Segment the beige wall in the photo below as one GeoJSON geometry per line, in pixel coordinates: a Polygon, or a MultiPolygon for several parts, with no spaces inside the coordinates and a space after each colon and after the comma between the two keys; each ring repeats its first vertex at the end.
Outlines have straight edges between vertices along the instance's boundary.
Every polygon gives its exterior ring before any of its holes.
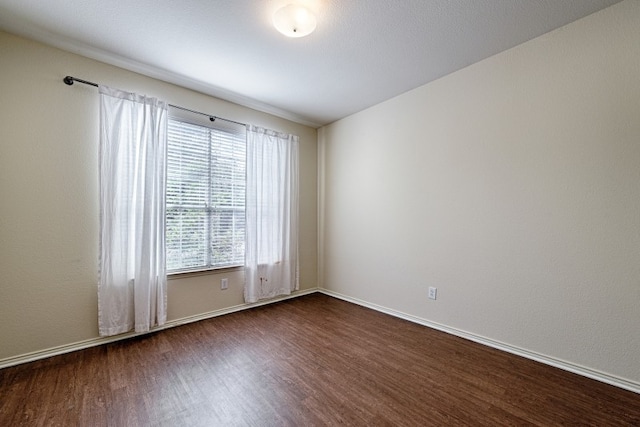
{"type": "MultiPolygon", "coordinates": [[[[97,319],[98,183],[97,166],[98,94],[96,88],[79,84],[69,87],[61,81],[67,74],[119,88],[158,97],[176,105],[299,135],[301,183],[300,205],[300,264],[302,289],[315,289],[317,273],[317,201],[316,130],[95,61],[0,32],[0,361],[97,337],[97,319]]],[[[242,271],[236,271],[218,275],[207,275],[169,281],[168,316],[170,321],[242,304],[242,271]],[[229,290],[220,291],[220,277],[230,278],[229,290]]]]}
{"type": "Polygon", "coordinates": [[[343,295],[606,374],[640,384],[640,124],[640,1],[629,0],[328,126],[319,131],[321,191],[321,287],[343,295]],[[427,286],[438,287],[438,300],[427,300],[427,286]]]}

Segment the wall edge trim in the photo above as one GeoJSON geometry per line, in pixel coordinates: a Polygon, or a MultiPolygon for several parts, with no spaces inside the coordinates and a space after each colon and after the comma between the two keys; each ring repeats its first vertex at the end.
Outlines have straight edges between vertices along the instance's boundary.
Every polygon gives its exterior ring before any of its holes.
{"type": "Polygon", "coordinates": [[[176,319],[165,323],[164,325],[153,328],[148,332],[144,333],[129,332],[109,337],[98,337],[58,346],[10,357],[4,359],[0,359],[0,369],[6,368],[47,358],[72,352],[102,345],[138,336],[140,336],[183,325],[224,315],[257,307],[267,305],[310,294],[317,292],[319,288],[316,287],[299,291],[295,291],[291,294],[277,297],[267,300],[249,304],[241,304],[208,312],[176,319]]]}
{"type": "Polygon", "coordinates": [[[484,345],[554,367],[585,377],[636,393],[640,394],[640,383],[636,382],[599,371],[545,355],[468,332],[434,322],[412,315],[352,297],[331,290],[319,288],[317,292],[333,297],[402,319],[484,345]]]}

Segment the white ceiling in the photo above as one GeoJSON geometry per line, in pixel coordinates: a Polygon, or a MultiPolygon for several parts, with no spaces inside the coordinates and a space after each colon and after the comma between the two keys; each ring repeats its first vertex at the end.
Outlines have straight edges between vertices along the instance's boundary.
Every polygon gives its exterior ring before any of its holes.
{"type": "MultiPolygon", "coordinates": [[[[294,0],[0,0],[0,29],[31,38],[80,54],[312,126],[324,125],[412,89],[616,3],[621,0],[297,0],[316,12],[318,20],[317,30],[306,38],[288,39],[272,28],[271,17],[276,9],[294,0]]],[[[91,81],[91,75],[76,76],[91,81]]]]}

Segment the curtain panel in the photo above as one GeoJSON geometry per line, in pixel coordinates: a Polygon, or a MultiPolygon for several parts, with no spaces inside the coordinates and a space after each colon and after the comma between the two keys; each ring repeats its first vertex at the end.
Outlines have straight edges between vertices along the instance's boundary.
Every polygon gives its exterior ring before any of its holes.
{"type": "Polygon", "coordinates": [[[152,326],[165,324],[166,318],[165,216],[167,123],[168,119],[168,104],[159,100],[99,85],[100,101],[100,247],[98,295],[99,332],[102,337],[131,331],[148,332],[152,326]]]}
{"type": "Polygon", "coordinates": [[[250,303],[280,295],[287,295],[299,288],[298,271],[298,156],[299,137],[293,135],[281,133],[250,125],[247,125],[247,164],[245,258],[245,302],[250,303]]]}

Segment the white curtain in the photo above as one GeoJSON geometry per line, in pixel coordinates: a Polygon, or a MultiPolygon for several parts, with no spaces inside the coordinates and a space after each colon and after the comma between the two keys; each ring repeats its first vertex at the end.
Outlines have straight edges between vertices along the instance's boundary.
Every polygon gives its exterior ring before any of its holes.
{"type": "Polygon", "coordinates": [[[100,264],[98,290],[99,332],[102,337],[130,331],[145,332],[155,325],[162,325],[166,319],[165,215],[165,181],[168,109],[167,104],[156,99],[100,86],[100,264]]]}
{"type": "Polygon", "coordinates": [[[245,301],[249,303],[279,295],[287,295],[298,288],[298,137],[248,125],[247,130],[247,162],[245,264],[245,301]]]}

